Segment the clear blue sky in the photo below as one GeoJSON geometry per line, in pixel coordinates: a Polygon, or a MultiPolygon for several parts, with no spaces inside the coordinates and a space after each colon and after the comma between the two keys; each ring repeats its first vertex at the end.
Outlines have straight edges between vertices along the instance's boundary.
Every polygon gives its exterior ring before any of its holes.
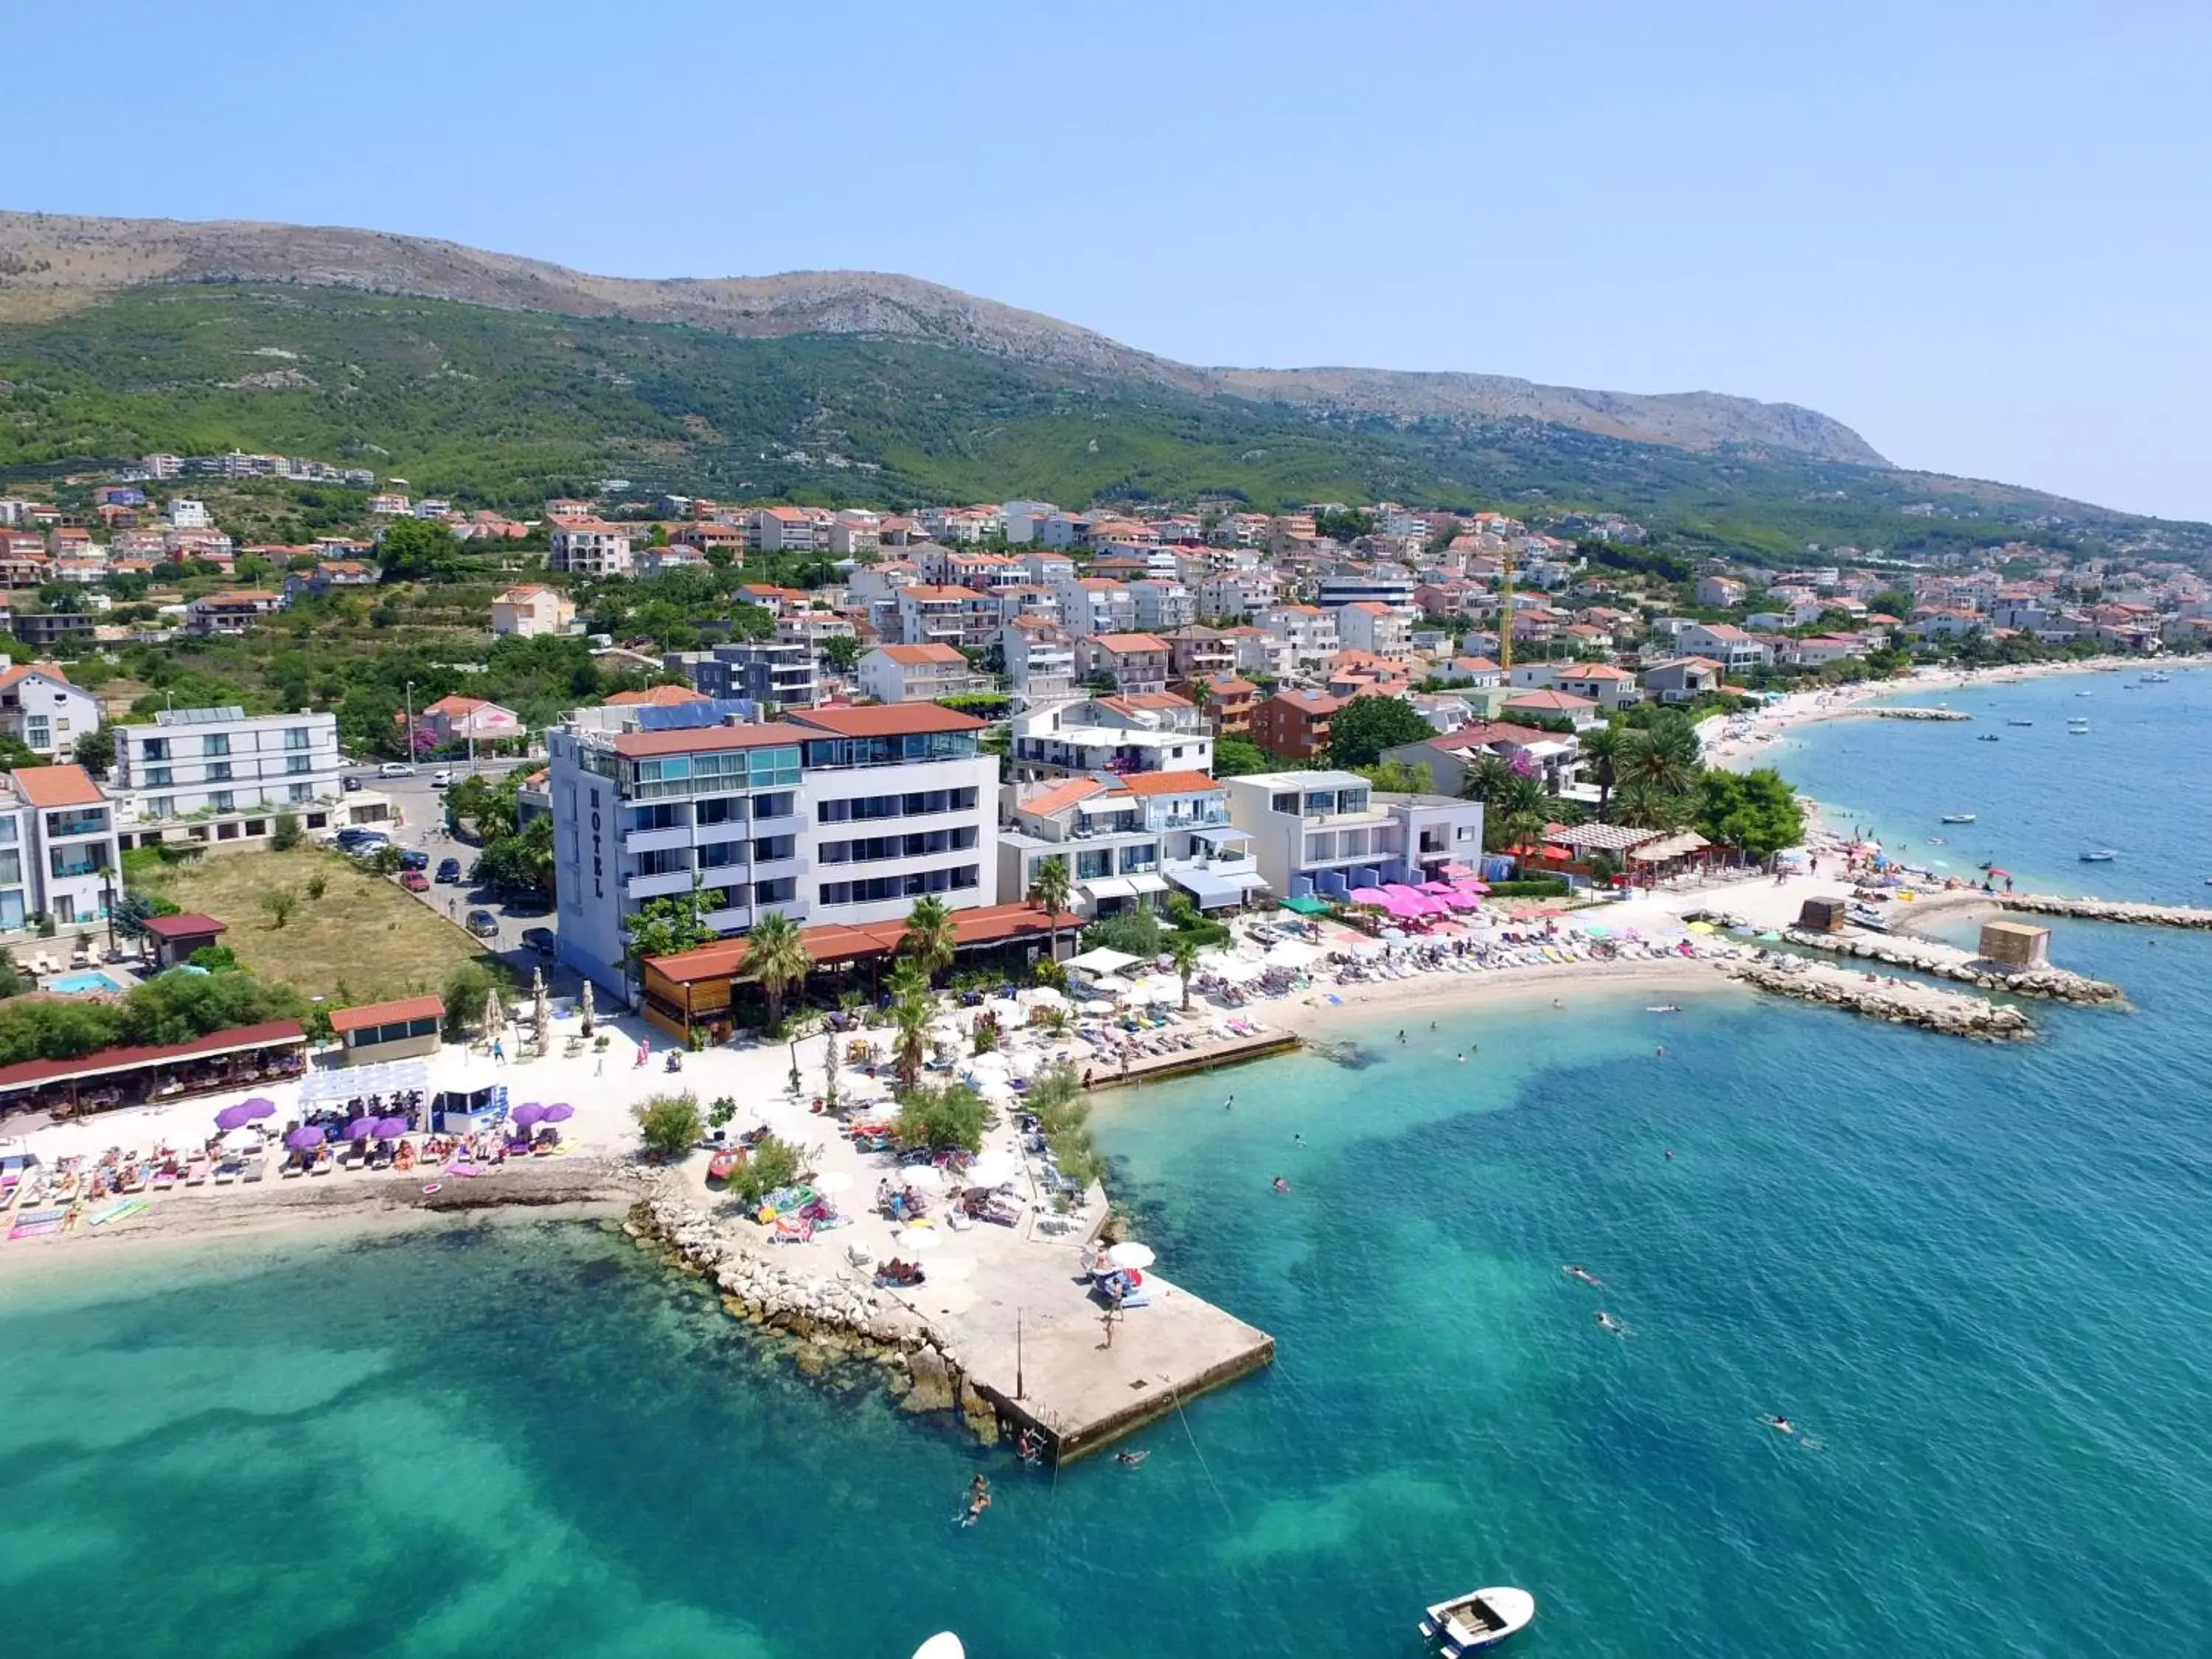
{"type": "Polygon", "coordinates": [[[14,8],[0,204],[52,211],[338,223],[434,235],[613,274],[704,276],[841,267],[905,271],[1085,325],[1138,346],[1199,363],[1470,369],[1629,391],[1715,390],[1808,404],[1845,421],[1898,463],[2030,484],[2135,510],[2212,520],[2212,126],[2203,112],[2212,9],[2203,0],[1918,0],[1824,6],[1660,0],[1180,3],[636,3],[122,4],[14,8]]]}

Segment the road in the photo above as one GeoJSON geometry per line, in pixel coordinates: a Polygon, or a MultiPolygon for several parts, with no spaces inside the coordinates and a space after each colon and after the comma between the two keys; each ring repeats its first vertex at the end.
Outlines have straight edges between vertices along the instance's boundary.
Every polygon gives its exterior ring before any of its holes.
{"type": "MultiPolygon", "coordinates": [[[[479,852],[475,843],[447,833],[444,827],[443,792],[430,782],[441,767],[423,764],[411,777],[381,778],[374,766],[354,769],[349,775],[360,779],[362,787],[387,795],[403,821],[392,831],[392,843],[403,850],[420,850],[428,857],[430,875],[445,858],[458,859],[465,878],[479,852]]],[[[575,975],[567,970],[556,971],[549,957],[541,957],[522,940],[526,928],[553,928],[556,923],[550,904],[535,913],[526,904],[520,911],[480,893],[465,880],[459,884],[436,884],[413,896],[459,926],[475,908],[490,911],[499,924],[497,933],[479,941],[526,983],[532,967],[545,967],[550,988],[571,993],[580,988],[575,975]]],[[[478,775],[496,777],[519,765],[543,765],[543,762],[479,762],[478,775]]],[[[465,768],[454,767],[454,777],[465,776],[465,768]]]]}

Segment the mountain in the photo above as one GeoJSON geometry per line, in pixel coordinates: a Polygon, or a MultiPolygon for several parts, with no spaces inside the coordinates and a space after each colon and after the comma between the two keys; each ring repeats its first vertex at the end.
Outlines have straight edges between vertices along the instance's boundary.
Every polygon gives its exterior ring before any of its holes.
{"type": "Polygon", "coordinates": [[[609,278],[440,240],[350,229],[234,222],[195,222],[0,213],[0,289],[15,292],[47,316],[83,297],[149,283],[274,283],[433,298],[484,307],[690,325],[753,339],[827,333],[906,340],[983,351],[1048,371],[1104,375],[1182,391],[1409,420],[1439,418],[1529,419],[1621,439],[1705,451],[1731,444],[1760,447],[1815,459],[1883,466],[1884,459],[1850,428],[1808,409],[1703,392],[1651,396],[1548,386],[1506,377],[1330,368],[1285,370],[1196,368],[1144,353],[1074,325],[907,276],[861,272],[804,272],[763,277],[665,280],[609,278]]]}
{"type": "Polygon", "coordinates": [[[2055,547],[2212,556],[2212,527],[2148,521],[2022,488],[1893,469],[1849,430],[1809,410],[1699,393],[1658,398],[1577,391],[1480,375],[1196,368],[1139,352],[1080,328],[908,278],[843,273],[690,282],[610,280],[450,244],[348,230],[70,218],[0,214],[0,484],[79,473],[155,452],[276,451],[404,476],[417,493],[520,509],[617,476],[650,493],[890,506],[1032,495],[1074,505],[1229,495],[1268,508],[1320,499],[1511,508],[1549,519],[1570,508],[1620,511],[1647,525],[1668,552],[1788,563],[1818,546],[1942,554],[2025,537],[2055,547]]]}

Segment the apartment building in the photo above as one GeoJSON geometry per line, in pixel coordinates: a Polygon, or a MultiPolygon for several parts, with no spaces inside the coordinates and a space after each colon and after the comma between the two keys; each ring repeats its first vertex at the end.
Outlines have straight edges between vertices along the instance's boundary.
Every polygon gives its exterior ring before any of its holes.
{"type": "Polygon", "coordinates": [[[5,792],[0,792],[0,929],[19,929],[40,915],[63,926],[102,921],[121,890],[121,858],[113,807],[100,787],[80,765],[65,764],[20,769],[6,775],[5,792]]]}
{"type": "Polygon", "coordinates": [[[1345,700],[1322,692],[1295,688],[1280,690],[1254,705],[1249,716],[1251,735],[1257,744],[1269,755],[1283,760],[1312,760],[1327,753],[1332,719],[1345,700]]]}
{"type": "Polygon", "coordinates": [[[251,632],[262,620],[283,608],[281,594],[264,590],[235,590],[191,599],[186,608],[186,631],[206,637],[240,637],[251,632]]]}
{"type": "Polygon", "coordinates": [[[1324,663],[1341,647],[1335,613],[1311,605],[1276,605],[1260,613],[1256,621],[1273,645],[1300,666],[1316,666],[1324,663]]]}
{"type": "Polygon", "coordinates": [[[335,827],[331,814],[343,799],[343,762],[334,714],[321,711],[250,718],[238,707],[161,710],[149,724],[116,726],[110,787],[125,847],[149,846],[167,840],[197,840],[215,846],[253,846],[266,842],[277,811],[293,811],[309,830],[335,827]]]}
{"type": "Polygon", "coordinates": [[[969,624],[968,604],[980,596],[963,587],[915,581],[899,586],[896,596],[899,641],[910,645],[936,644],[957,648],[965,642],[969,624]]]}
{"type": "Polygon", "coordinates": [[[1045,864],[1057,860],[1068,863],[1078,913],[1087,919],[1130,909],[1161,908],[1172,890],[1180,888],[1202,908],[1235,907],[1265,885],[1243,847],[1249,836],[1230,823],[1224,786],[1204,773],[1187,771],[1073,778],[1018,787],[999,838],[1000,890],[1012,896],[1026,893],[1045,864]]]}
{"type": "Polygon", "coordinates": [[[686,674],[696,689],[712,700],[749,701],[766,708],[806,708],[820,699],[816,653],[811,646],[798,641],[750,641],[720,643],[708,653],[671,653],[665,665],[686,674]]]}
{"type": "Polygon", "coordinates": [[[1106,772],[1124,775],[1166,771],[1212,771],[1215,743],[1200,712],[1188,700],[1167,693],[1138,697],[1095,697],[1054,704],[1042,704],[1013,716],[1008,757],[1016,781],[1106,772]]]}
{"type": "Polygon", "coordinates": [[[1053,584],[1061,605],[1063,617],[1071,632],[1079,635],[1132,632],[1135,628],[1135,601],[1127,586],[1103,577],[1070,578],[1053,584]]]}
{"type": "Polygon", "coordinates": [[[80,738],[96,730],[100,722],[100,703],[94,696],[70,684],[64,671],[56,664],[40,662],[15,664],[0,656],[0,732],[16,738],[38,754],[50,760],[70,757],[80,738]]]}
{"type": "Polygon", "coordinates": [[[504,591],[492,603],[490,622],[491,632],[496,636],[529,637],[569,633],[575,618],[574,605],[557,590],[538,584],[525,584],[504,591]]]}
{"type": "Polygon", "coordinates": [[[628,527],[591,518],[549,519],[549,569],[595,578],[629,573],[633,563],[630,532],[628,527]]]}
{"type": "Polygon", "coordinates": [[[976,690],[981,683],[961,652],[947,645],[933,644],[880,646],[861,655],[856,665],[858,684],[862,694],[884,703],[924,702],[976,690]]]}
{"type": "Polygon", "coordinates": [[[1140,633],[1108,633],[1081,638],[1076,641],[1077,672],[1087,681],[1108,680],[1116,693],[1139,694],[1165,691],[1170,676],[1170,650],[1166,642],[1153,635],[1140,633]]]}
{"type": "Polygon", "coordinates": [[[1483,805],[1439,794],[1379,793],[1355,773],[1327,771],[1288,771],[1225,779],[1231,823],[1249,834],[1249,845],[1258,875],[1277,896],[1346,897],[1352,890],[1395,882],[1418,884],[1478,869],[1482,850],[1483,805]]]}
{"type": "Polygon", "coordinates": [[[1334,616],[1342,647],[1394,660],[1401,660],[1411,654],[1412,613],[1372,600],[1361,600],[1339,608],[1334,616]]]}
{"type": "Polygon", "coordinates": [[[1076,655],[1073,640],[1056,622],[1027,613],[1006,623],[1000,636],[1006,672],[1015,696],[1028,703],[1067,699],[1075,694],[1077,684],[1076,655]]]}
{"type": "Polygon", "coordinates": [[[1197,620],[1196,599],[1188,588],[1179,580],[1148,576],[1129,583],[1137,629],[1150,633],[1163,633],[1188,626],[1197,620]]]}
{"type": "Polygon", "coordinates": [[[1217,736],[1242,735],[1249,732],[1252,714],[1260,700],[1259,688],[1252,682],[1225,672],[1191,678],[1179,688],[1211,722],[1217,736]]]}
{"type": "Polygon", "coordinates": [[[902,918],[918,897],[934,895],[957,909],[991,905],[996,894],[995,760],[975,751],[982,721],[931,704],[812,711],[766,724],[661,730],[571,722],[550,734],[550,791],[555,831],[560,957],[604,988],[628,997],[623,921],[653,899],[699,892],[707,922],[724,936],[744,933],[759,915],[776,911],[799,921],[857,925],[902,918]]]}

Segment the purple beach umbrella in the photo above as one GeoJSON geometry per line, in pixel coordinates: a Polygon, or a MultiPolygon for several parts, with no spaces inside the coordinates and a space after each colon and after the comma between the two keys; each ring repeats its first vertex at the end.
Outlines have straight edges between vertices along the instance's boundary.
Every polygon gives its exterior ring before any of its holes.
{"type": "Polygon", "coordinates": [[[250,1103],[236,1104],[223,1109],[216,1114],[215,1121],[218,1128],[227,1132],[240,1128],[256,1120],[259,1115],[252,1109],[250,1103]]]}
{"type": "Polygon", "coordinates": [[[311,1150],[321,1145],[325,1137],[323,1127],[309,1124],[293,1129],[285,1138],[285,1145],[293,1151],[311,1150]]]}
{"type": "Polygon", "coordinates": [[[548,1109],[538,1103],[531,1102],[516,1108],[511,1115],[511,1120],[517,1127],[526,1127],[533,1126],[543,1119],[548,1109]]]}
{"type": "Polygon", "coordinates": [[[402,1136],[408,1133],[410,1126],[408,1119],[403,1116],[389,1116],[377,1119],[372,1126],[371,1133],[377,1139],[386,1139],[402,1136]]]}
{"type": "Polygon", "coordinates": [[[364,1115],[350,1121],[345,1126],[343,1139],[356,1140],[369,1138],[374,1133],[377,1120],[364,1115]]]}
{"type": "Polygon", "coordinates": [[[574,1115],[573,1107],[566,1103],[555,1103],[545,1106],[540,1114],[539,1121],[546,1123],[556,1123],[567,1121],[574,1115]]]}
{"type": "Polygon", "coordinates": [[[249,1098],[242,1103],[240,1109],[246,1110],[254,1118],[264,1118],[274,1115],[276,1110],[276,1103],[270,1099],[257,1097],[249,1098]]]}

